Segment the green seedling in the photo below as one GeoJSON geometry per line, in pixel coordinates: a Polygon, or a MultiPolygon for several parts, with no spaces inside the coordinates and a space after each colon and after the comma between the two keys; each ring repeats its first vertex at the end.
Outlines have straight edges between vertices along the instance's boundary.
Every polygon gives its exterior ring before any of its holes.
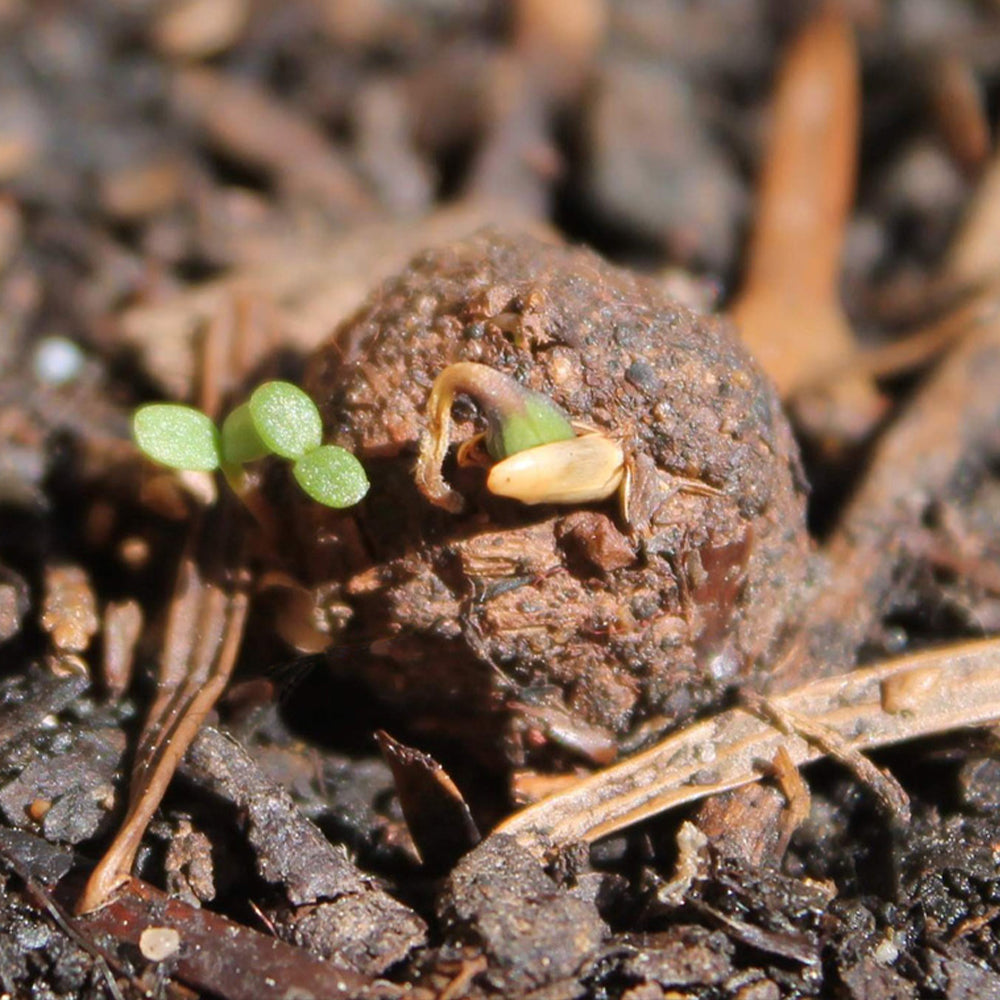
{"type": "MultiPolygon", "coordinates": [[[[624,524],[629,525],[633,467],[622,441],[598,427],[571,420],[554,401],[520,384],[510,376],[481,364],[461,361],[443,369],[432,386],[427,409],[428,430],[422,436],[416,471],[417,486],[430,502],[453,513],[461,513],[464,503],[462,497],[445,483],[441,469],[450,443],[451,407],[458,393],[471,397],[485,417],[486,430],[460,443],[455,461],[458,467],[476,466],[487,469],[486,488],[491,493],[527,504],[588,504],[616,497],[624,524]]],[[[665,474],[671,491],[680,490],[702,496],[719,496],[720,490],[700,480],[665,474]]]]}
{"type": "Polygon", "coordinates": [[[296,386],[286,382],[272,381],[262,385],[253,392],[248,401],[235,409],[226,419],[222,426],[221,441],[223,461],[232,464],[241,464],[272,454],[294,461],[319,447],[322,439],[322,424],[318,409],[308,395],[296,386]]]}
{"type": "Polygon", "coordinates": [[[302,490],[314,500],[329,507],[342,508],[354,505],[364,497],[369,487],[365,472],[357,458],[347,450],[334,445],[325,445],[312,450],[297,460],[293,466],[293,475],[302,490]]]}
{"type": "Polygon", "coordinates": [[[172,468],[196,471],[212,471],[220,465],[220,449],[218,432],[209,417],[194,408],[177,404],[155,403],[138,408],[133,418],[133,436],[139,448],[153,461],[172,468]]]}
{"type": "Polygon", "coordinates": [[[156,463],[180,470],[212,471],[219,468],[239,494],[244,465],[271,454],[293,462],[293,476],[307,495],[324,505],[338,509],[353,505],[365,496],[370,485],[359,461],[343,448],[322,445],[322,421],[316,405],[300,388],[287,382],[273,381],[259,386],[245,403],[236,408],[225,420],[220,433],[206,414],[182,404],[153,403],[139,408],[133,416],[133,437],[140,450],[156,463]]]}
{"type": "MultiPolygon", "coordinates": [[[[559,442],[574,442],[577,438],[577,431],[563,410],[546,396],[520,384],[512,377],[487,366],[472,362],[459,362],[446,367],[435,380],[428,402],[428,429],[422,440],[417,466],[417,481],[425,495],[434,503],[453,512],[462,511],[463,499],[443,481],[441,470],[450,439],[451,409],[457,395],[465,395],[476,401],[485,419],[486,431],[463,445],[459,453],[459,464],[477,464],[478,460],[472,458],[481,442],[487,454],[486,464],[502,464],[516,456],[559,442]]],[[[532,503],[545,502],[541,499],[531,499],[532,503]]]]}

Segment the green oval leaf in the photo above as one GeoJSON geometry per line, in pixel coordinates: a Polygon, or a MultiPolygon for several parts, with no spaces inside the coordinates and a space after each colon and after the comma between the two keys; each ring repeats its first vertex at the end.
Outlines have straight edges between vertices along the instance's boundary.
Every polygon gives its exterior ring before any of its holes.
{"type": "Polygon", "coordinates": [[[211,471],[218,467],[220,458],[217,430],[209,417],[194,408],[178,404],[155,403],[142,406],[134,414],[132,420],[133,437],[140,450],[154,461],[172,468],[184,470],[211,471]]]}
{"type": "Polygon", "coordinates": [[[369,482],[361,464],[353,454],[339,446],[327,445],[316,448],[294,463],[293,475],[304,492],[317,502],[333,508],[346,508],[360,501],[368,492],[369,482]]]}
{"type": "Polygon", "coordinates": [[[249,411],[256,431],[264,445],[276,454],[287,459],[298,459],[319,446],[322,439],[322,423],[318,409],[309,396],[295,385],[280,381],[271,381],[259,386],[252,394],[248,402],[249,411]]]}
{"type": "Polygon", "coordinates": [[[241,465],[269,454],[270,450],[258,434],[251,415],[248,404],[244,403],[229,414],[222,425],[220,440],[223,461],[230,465],[241,465]]]}

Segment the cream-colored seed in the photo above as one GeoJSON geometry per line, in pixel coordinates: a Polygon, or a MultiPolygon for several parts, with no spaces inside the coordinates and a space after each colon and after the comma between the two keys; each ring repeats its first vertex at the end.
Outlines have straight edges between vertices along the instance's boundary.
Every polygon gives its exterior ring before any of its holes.
{"type": "Polygon", "coordinates": [[[487,478],[487,487],[494,494],[518,500],[526,504],[557,503],[586,503],[605,499],[617,492],[623,481],[625,466],[624,453],[620,444],[600,434],[587,434],[571,439],[553,442],[520,452],[494,465],[487,478]]]}

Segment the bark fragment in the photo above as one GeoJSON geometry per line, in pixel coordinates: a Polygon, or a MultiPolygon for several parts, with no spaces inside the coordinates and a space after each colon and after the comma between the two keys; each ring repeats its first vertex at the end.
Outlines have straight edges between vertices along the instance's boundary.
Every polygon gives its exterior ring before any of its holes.
{"type": "Polygon", "coordinates": [[[592,903],[576,898],[547,875],[539,862],[508,836],[491,837],[463,859],[449,876],[438,904],[439,914],[451,936],[479,945],[491,960],[487,976],[493,988],[519,994],[573,976],[595,952],[607,929],[592,903]]]}
{"type": "Polygon", "coordinates": [[[234,740],[207,726],[193,743],[185,767],[210,789],[235,804],[246,817],[248,838],[256,854],[259,875],[282,888],[288,903],[271,914],[282,935],[338,964],[377,975],[424,941],[425,926],[421,918],[386,893],[375,880],[356,868],[342,848],[332,845],[312,822],[300,814],[288,792],[269,781],[234,740]]]}

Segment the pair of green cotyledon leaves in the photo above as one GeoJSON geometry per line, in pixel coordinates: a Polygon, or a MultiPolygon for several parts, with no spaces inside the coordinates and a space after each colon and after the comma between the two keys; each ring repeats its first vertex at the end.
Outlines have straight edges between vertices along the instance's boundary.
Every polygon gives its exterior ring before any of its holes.
{"type": "Polygon", "coordinates": [[[219,431],[209,417],[192,407],[168,403],[154,403],[138,408],[133,417],[133,436],[139,448],[152,460],[175,469],[202,471],[221,469],[231,481],[244,464],[273,454],[292,463],[292,474],[303,491],[321,504],[339,509],[358,503],[370,488],[365,471],[355,456],[341,447],[322,444],[322,422],[317,407],[308,395],[290,382],[272,381],[260,385],[245,402],[229,414],[219,431]]]}
{"type": "MultiPolygon", "coordinates": [[[[153,460],[170,468],[198,471],[222,470],[231,482],[244,464],[273,454],[291,462],[293,475],[304,492],[319,503],[334,508],[345,508],[362,500],[370,486],[362,465],[353,454],[338,446],[322,444],[322,422],[317,407],[308,395],[290,382],[273,381],[260,385],[245,402],[230,413],[219,430],[205,413],[181,404],[155,403],[138,408],[133,417],[133,436],[140,450],[153,460]]],[[[573,436],[574,432],[563,412],[544,396],[521,387],[508,376],[500,376],[517,390],[515,395],[503,405],[487,406],[487,449],[495,462],[535,446],[573,436]]]]}

